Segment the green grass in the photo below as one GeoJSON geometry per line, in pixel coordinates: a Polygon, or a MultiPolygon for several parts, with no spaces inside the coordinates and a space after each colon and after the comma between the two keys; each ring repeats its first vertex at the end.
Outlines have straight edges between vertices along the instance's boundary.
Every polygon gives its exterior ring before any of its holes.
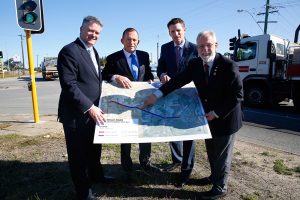
{"type": "Polygon", "coordinates": [[[266,151],[263,152],[259,154],[265,156],[270,156],[270,152],[266,151]]]}
{"type": "Polygon", "coordinates": [[[258,197],[254,194],[245,194],[241,196],[241,199],[244,200],[257,200],[258,197]]]}
{"type": "Polygon", "coordinates": [[[296,173],[300,173],[300,166],[298,166],[294,168],[294,170],[296,173]]]}
{"type": "Polygon", "coordinates": [[[275,159],[273,168],[276,173],[286,175],[291,175],[293,174],[293,170],[289,168],[285,165],[283,160],[276,160],[275,159]]]}

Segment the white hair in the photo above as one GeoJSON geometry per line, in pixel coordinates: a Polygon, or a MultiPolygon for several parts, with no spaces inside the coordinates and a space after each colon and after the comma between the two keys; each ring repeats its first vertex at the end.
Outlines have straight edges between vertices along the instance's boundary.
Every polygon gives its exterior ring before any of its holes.
{"type": "Polygon", "coordinates": [[[206,37],[211,36],[215,43],[216,42],[217,44],[216,34],[212,31],[202,31],[204,32],[200,32],[197,37],[196,42],[202,37],[206,37]]]}

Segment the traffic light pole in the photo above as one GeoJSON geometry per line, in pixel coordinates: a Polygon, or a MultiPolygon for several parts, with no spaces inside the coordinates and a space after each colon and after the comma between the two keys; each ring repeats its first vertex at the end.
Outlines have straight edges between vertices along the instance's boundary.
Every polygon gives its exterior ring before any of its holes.
{"type": "Polygon", "coordinates": [[[28,55],[29,68],[31,85],[31,90],[33,107],[34,117],[34,122],[37,123],[39,122],[39,115],[37,97],[36,88],[35,77],[34,64],[33,60],[32,46],[31,31],[29,30],[25,30],[26,34],[27,49],[28,55]]]}

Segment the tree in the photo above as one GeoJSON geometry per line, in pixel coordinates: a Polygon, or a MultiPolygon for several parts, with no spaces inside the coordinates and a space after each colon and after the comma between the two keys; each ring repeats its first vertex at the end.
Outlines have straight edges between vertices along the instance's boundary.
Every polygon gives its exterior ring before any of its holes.
{"type": "Polygon", "coordinates": [[[17,70],[22,68],[21,65],[22,67],[22,62],[17,62],[13,61],[13,58],[9,58],[11,59],[4,61],[4,66],[7,66],[4,68],[8,68],[9,65],[9,69],[8,70],[12,71],[17,70]]]}

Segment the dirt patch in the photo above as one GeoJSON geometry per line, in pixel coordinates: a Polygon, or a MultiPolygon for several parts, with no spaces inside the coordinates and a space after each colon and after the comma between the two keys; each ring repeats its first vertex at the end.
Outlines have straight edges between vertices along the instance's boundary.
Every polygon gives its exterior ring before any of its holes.
{"type": "MultiPolygon", "coordinates": [[[[42,123],[34,124],[30,116],[24,116],[4,117],[0,122],[0,172],[0,199],[74,199],[73,187],[69,173],[64,137],[61,124],[56,121],[56,116],[41,116],[42,123]]],[[[237,141],[235,147],[231,174],[229,181],[229,193],[224,199],[228,200],[237,199],[291,199],[296,200],[300,199],[300,156],[245,142],[237,141]],[[291,175],[279,174],[274,170],[274,163],[279,160],[283,163],[285,167],[291,170],[291,175]]],[[[197,182],[200,178],[208,176],[210,172],[203,141],[199,140],[196,146],[196,161],[190,184],[181,189],[176,188],[173,184],[178,176],[179,170],[171,173],[153,172],[145,172],[139,169],[138,162],[138,145],[134,144],[132,148],[132,157],[135,164],[135,169],[129,178],[121,169],[120,162],[120,145],[114,144],[103,145],[102,157],[101,159],[106,173],[118,179],[114,185],[95,185],[93,189],[99,199],[195,199],[200,191],[207,191],[211,186],[200,186],[197,182]]],[[[170,150],[167,143],[154,143],[152,147],[152,162],[161,168],[171,161],[170,150]]]]}

